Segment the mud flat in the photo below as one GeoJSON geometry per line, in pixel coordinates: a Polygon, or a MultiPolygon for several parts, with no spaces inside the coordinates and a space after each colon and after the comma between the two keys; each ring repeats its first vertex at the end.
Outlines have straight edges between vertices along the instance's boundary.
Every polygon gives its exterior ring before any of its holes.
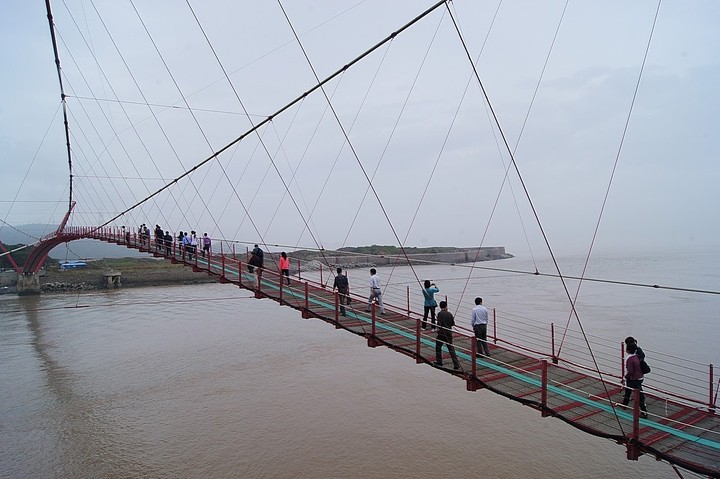
{"type": "Polygon", "coordinates": [[[216,282],[215,278],[203,272],[193,272],[191,268],[162,259],[148,258],[121,258],[89,261],[86,268],[62,271],[54,268],[46,270],[41,279],[41,287],[43,292],[54,292],[91,290],[107,288],[106,273],[113,271],[121,272],[121,287],[142,287],[183,284],[194,284],[216,282]]]}

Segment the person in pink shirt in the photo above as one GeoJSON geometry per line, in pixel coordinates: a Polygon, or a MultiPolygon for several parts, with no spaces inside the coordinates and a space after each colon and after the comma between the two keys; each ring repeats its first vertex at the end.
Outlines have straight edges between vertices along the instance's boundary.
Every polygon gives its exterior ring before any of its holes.
{"type": "Polygon", "coordinates": [[[290,261],[286,253],[287,252],[282,252],[279,261],[279,268],[281,271],[281,275],[286,277],[286,285],[290,285],[289,272],[290,265],[290,261]]]}
{"type": "Polygon", "coordinates": [[[640,363],[640,358],[637,354],[637,347],[636,343],[626,344],[626,351],[628,354],[626,361],[626,371],[625,378],[626,382],[625,386],[624,395],[622,402],[623,406],[628,406],[633,390],[637,388],[640,392],[640,401],[641,417],[647,418],[647,410],[645,402],[645,396],[642,390],[643,375],[640,363]]]}

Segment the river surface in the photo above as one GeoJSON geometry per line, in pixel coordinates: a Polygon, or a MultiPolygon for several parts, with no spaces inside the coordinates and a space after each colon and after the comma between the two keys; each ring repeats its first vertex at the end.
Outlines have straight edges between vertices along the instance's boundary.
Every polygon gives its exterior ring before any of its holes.
{"type": "MultiPolygon", "coordinates": [[[[539,412],[487,391],[467,392],[462,381],[385,348],[369,349],[363,339],[318,320],[301,320],[300,313],[268,300],[257,300],[232,285],[207,284],[18,298],[10,295],[0,296],[0,472],[2,478],[422,478],[455,477],[502,478],[676,478],[671,467],[646,456],[635,462],[626,461],[624,447],[579,431],[557,419],[541,418],[539,412]]],[[[718,296],[638,288],[626,296],[618,286],[583,285],[578,308],[589,330],[616,342],[633,333],[646,349],[673,352],[705,364],[718,361],[718,296]]],[[[568,313],[555,279],[454,266],[423,266],[414,274],[435,280],[461,323],[466,322],[475,295],[483,294],[488,305],[511,311],[519,318],[564,322],[568,313]]],[[[599,261],[588,276],[720,290],[718,254],[692,255],[679,253],[675,256],[635,257],[599,261]]],[[[382,268],[379,275],[391,284],[387,299],[399,303],[414,275],[410,268],[382,268]]],[[[536,268],[531,261],[519,258],[486,263],[481,266],[523,270],[536,268]]],[[[350,270],[351,287],[364,292],[366,271],[350,270]]],[[[570,275],[583,266],[581,257],[566,260],[570,275]]],[[[547,262],[539,266],[541,272],[553,272],[547,262]]]]}

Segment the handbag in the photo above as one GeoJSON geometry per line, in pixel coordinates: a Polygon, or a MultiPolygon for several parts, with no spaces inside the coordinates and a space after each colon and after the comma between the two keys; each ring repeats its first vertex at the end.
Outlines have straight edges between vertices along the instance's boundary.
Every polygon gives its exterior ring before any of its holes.
{"type": "Polygon", "coordinates": [[[644,359],[643,358],[640,362],[640,365],[641,371],[643,374],[647,374],[651,372],[651,368],[650,367],[644,359]]]}

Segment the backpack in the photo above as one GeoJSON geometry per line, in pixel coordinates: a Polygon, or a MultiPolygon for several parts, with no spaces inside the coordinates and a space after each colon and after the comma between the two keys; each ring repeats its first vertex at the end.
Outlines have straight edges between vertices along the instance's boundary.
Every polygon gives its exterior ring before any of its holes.
{"type": "Polygon", "coordinates": [[[343,292],[347,291],[349,284],[347,277],[344,274],[340,274],[336,276],[335,281],[338,291],[343,292]]]}

